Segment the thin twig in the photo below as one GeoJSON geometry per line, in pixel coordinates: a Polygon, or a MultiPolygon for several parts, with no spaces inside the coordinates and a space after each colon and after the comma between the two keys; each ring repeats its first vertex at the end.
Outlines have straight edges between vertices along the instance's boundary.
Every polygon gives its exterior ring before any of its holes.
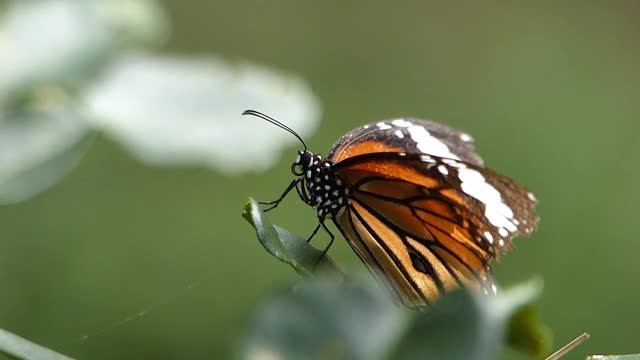
{"type": "Polygon", "coordinates": [[[590,335],[585,332],[573,340],[545,359],[546,360],[556,360],[560,358],[565,355],[590,337],[590,335]]]}

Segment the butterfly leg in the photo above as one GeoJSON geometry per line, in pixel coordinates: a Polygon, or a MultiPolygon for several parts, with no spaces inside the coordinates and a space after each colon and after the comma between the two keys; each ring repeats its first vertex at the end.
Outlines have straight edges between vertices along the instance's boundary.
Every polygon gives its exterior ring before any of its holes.
{"type": "Polygon", "coordinates": [[[309,243],[311,240],[317,233],[321,226],[320,222],[309,237],[308,236],[307,242],[309,243]]]}
{"type": "Polygon", "coordinates": [[[285,190],[277,200],[268,202],[259,202],[260,205],[264,205],[268,206],[262,211],[266,212],[271,210],[277,207],[279,204],[294,187],[299,183],[299,179],[295,179],[289,184],[285,190]]]}
{"type": "Polygon", "coordinates": [[[305,190],[304,188],[304,184],[303,180],[299,179],[297,184],[296,185],[296,189],[300,198],[301,198],[303,202],[312,206],[311,203],[309,196],[305,190]]]}
{"type": "Polygon", "coordinates": [[[333,244],[335,237],[331,232],[326,226],[324,222],[324,219],[320,219],[319,227],[317,229],[321,227],[325,230],[330,237],[330,240],[328,244],[325,248],[322,253],[319,257],[314,266],[314,270],[318,265],[325,257],[327,253],[333,244]]]}

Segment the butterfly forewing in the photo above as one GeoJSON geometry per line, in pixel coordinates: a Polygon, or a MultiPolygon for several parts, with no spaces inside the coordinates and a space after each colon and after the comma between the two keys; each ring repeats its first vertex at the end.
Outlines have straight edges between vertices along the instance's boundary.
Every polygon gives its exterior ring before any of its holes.
{"type": "Polygon", "coordinates": [[[404,119],[394,119],[362,126],[349,132],[338,140],[328,153],[327,159],[335,162],[339,162],[353,156],[379,152],[399,152],[425,154],[449,158],[458,159],[471,164],[482,166],[483,162],[479,155],[474,152],[473,137],[463,132],[429,120],[406,118],[404,119]]]}

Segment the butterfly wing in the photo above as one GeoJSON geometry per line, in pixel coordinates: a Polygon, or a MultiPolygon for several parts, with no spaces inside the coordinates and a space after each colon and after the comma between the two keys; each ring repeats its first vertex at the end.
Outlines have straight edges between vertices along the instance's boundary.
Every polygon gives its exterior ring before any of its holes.
{"type": "Polygon", "coordinates": [[[373,132],[363,128],[354,130],[357,136],[347,134],[330,153],[330,159],[341,159],[332,168],[350,190],[350,201],[345,211],[333,221],[369,269],[385,279],[392,289],[405,304],[414,307],[429,304],[445,291],[458,286],[482,288],[486,293],[495,292],[495,286],[491,280],[489,262],[511,246],[511,239],[518,234],[528,235],[534,230],[537,218],[534,212],[535,202],[527,190],[513,181],[480,166],[481,162],[462,133],[446,128],[447,140],[440,139],[428,122],[412,121],[414,127],[422,127],[433,139],[428,139],[423,135],[416,140],[408,125],[404,142],[389,137],[389,132],[395,135],[397,129],[375,125],[373,132]],[[427,151],[442,153],[449,157],[426,155],[427,151]],[[436,151],[431,150],[424,144],[430,144],[436,151]]]}

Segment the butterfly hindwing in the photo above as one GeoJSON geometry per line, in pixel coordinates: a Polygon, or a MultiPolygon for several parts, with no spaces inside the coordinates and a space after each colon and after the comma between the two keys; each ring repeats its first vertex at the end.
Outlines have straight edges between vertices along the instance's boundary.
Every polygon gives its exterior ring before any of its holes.
{"type": "MultiPolygon", "coordinates": [[[[482,260],[466,250],[460,253],[461,246],[446,246],[435,241],[410,235],[387,220],[370,207],[353,199],[351,205],[341,216],[333,220],[336,226],[369,269],[380,278],[381,282],[387,285],[405,305],[416,308],[431,304],[445,292],[459,286],[465,286],[471,288],[481,288],[486,293],[494,292],[495,288],[489,274],[489,269],[482,260]]],[[[455,241],[445,235],[434,234],[442,241],[455,241]]]]}

